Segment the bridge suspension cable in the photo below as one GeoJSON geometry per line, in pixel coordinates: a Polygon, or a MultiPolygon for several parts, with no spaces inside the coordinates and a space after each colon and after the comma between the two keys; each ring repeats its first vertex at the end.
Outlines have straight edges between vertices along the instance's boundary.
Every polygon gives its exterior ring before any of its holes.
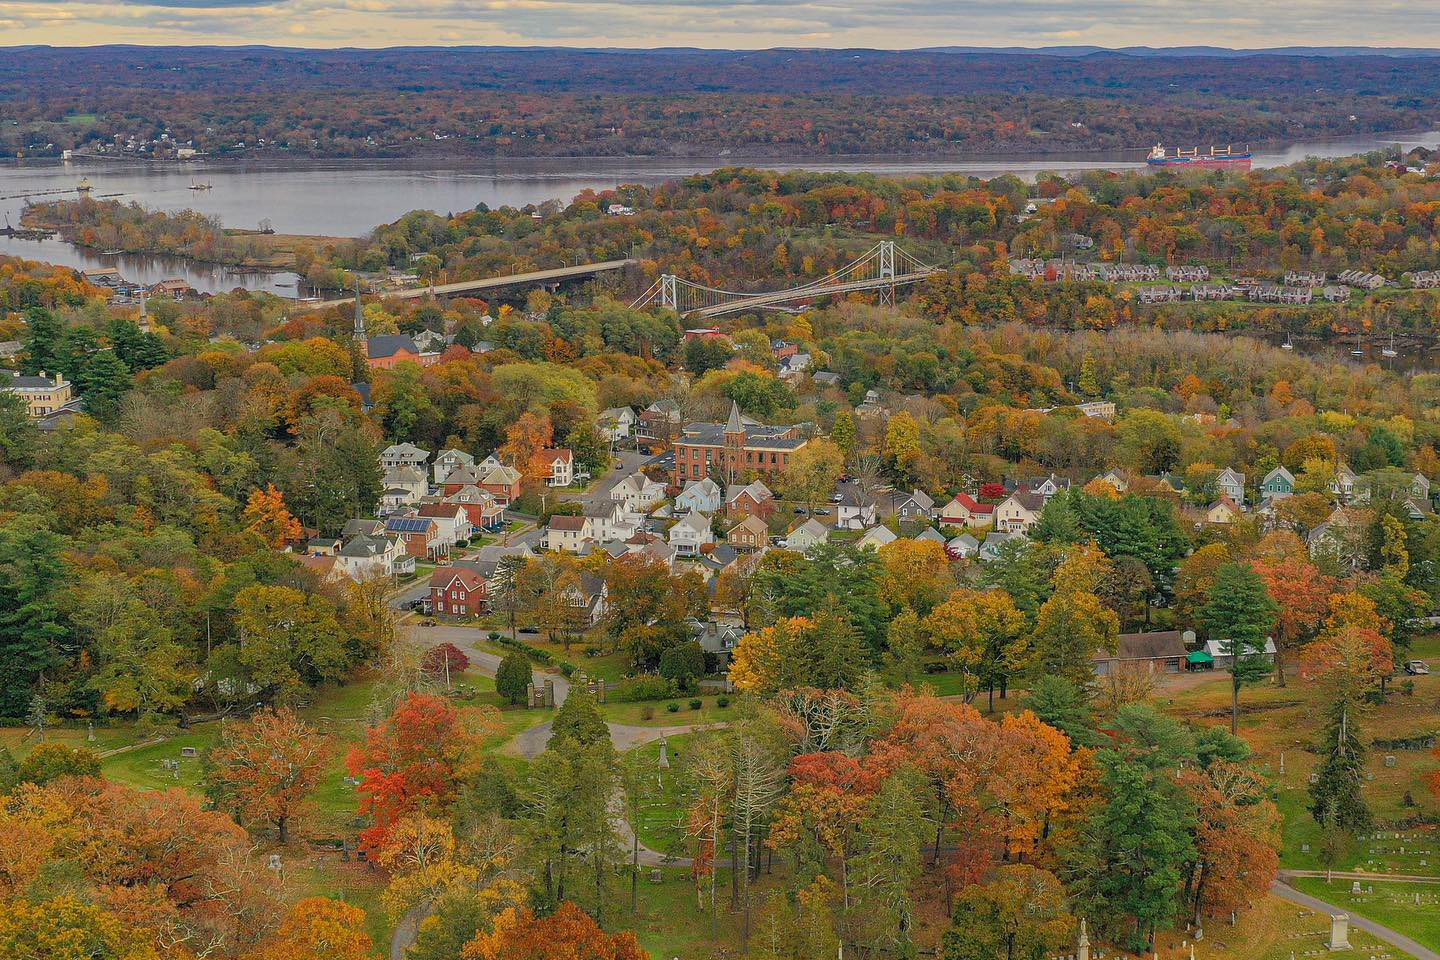
{"type": "Polygon", "coordinates": [[[815,297],[867,290],[879,290],[881,303],[893,303],[895,287],[921,280],[941,269],[923,262],[890,240],[877,243],[854,261],[814,281],[779,291],[757,292],[731,291],[690,282],[671,274],[663,274],[631,305],[636,308],[659,305],[681,313],[711,317],[753,309],[783,309],[785,304],[815,297]]]}

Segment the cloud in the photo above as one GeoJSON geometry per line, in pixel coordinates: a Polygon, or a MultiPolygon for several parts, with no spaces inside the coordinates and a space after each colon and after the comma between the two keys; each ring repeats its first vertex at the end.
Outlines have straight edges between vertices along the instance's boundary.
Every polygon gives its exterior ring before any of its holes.
{"type": "Polygon", "coordinates": [[[1402,46],[1440,44],[1440,4],[1418,4],[1411,0],[1269,0],[1008,0],[1004,4],[988,0],[123,0],[106,4],[71,0],[0,0],[6,43],[299,43],[316,46],[379,46],[446,43],[753,48],[799,46],[905,48],[918,46],[1092,44],[1105,46],[1201,44],[1246,47],[1290,44],[1402,46]]]}

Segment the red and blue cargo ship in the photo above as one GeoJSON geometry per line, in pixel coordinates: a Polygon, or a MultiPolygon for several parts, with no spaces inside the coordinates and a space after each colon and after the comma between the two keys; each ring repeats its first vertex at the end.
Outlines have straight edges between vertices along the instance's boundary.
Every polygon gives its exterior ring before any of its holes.
{"type": "Polygon", "coordinates": [[[1238,149],[1228,145],[1222,147],[1210,146],[1208,152],[1202,153],[1199,148],[1178,148],[1172,153],[1168,153],[1162,145],[1156,145],[1148,155],[1147,162],[1150,166],[1165,167],[1197,167],[1230,166],[1234,165],[1247,166],[1251,163],[1252,155],[1248,146],[1238,149]]]}

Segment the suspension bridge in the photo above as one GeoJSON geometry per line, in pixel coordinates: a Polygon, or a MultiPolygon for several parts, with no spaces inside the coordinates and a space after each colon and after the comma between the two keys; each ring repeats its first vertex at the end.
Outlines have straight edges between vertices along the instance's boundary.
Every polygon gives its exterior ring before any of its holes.
{"type": "Polygon", "coordinates": [[[918,282],[943,269],[926,264],[888,240],[879,242],[854,261],[822,278],[800,286],[769,292],[743,292],[729,291],[690,282],[671,274],[663,274],[631,305],[637,309],[657,305],[674,310],[683,315],[707,318],[760,309],[787,309],[787,305],[822,297],[877,289],[882,304],[893,304],[897,287],[918,282]]]}

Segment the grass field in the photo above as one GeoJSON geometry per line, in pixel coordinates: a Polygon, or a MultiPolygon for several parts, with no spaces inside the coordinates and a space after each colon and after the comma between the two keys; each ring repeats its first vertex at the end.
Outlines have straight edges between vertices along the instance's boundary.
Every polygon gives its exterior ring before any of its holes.
{"type": "Polygon", "coordinates": [[[667,748],[670,765],[668,769],[659,767],[660,742],[655,742],[641,746],[632,751],[640,760],[646,770],[653,771],[653,787],[646,800],[637,833],[642,844],[656,851],[679,856],[684,855],[686,844],[685,826],[686,768],[689,752],[705,734],[685,734],[667,738],[667,748]]]}
{"type": "Polygon", "coordinates": [[[679,695],[671,699],[633,703],[607,703],[601,706],[601,712],[607,721],[621,724],[645,726],[668,726],[719,723],[733,719],[737,709],[734,696],[729,697],[730,706],[718,707],[716,695],[679,695]],[[692,709],[691,704],[692,699],[699,699],[702,705],[700,709],[692,709]],[[676,712],[671,712],[666,708],[671,702],[680,706],[676,712]]]}
{"type": "Polygon", "coordinates": [[[1361,882],[1362,894],[1352,893],[1352,882],[1348,880],[1327,881],[1322,878],[1298,878],[1292,882],[1296,889],[1342,908],[1353,914],[1363,916],[1407,935],[1430,948],[1440,950],[1440,884],[1423,884],[1392,882],[1361,882]]]}

